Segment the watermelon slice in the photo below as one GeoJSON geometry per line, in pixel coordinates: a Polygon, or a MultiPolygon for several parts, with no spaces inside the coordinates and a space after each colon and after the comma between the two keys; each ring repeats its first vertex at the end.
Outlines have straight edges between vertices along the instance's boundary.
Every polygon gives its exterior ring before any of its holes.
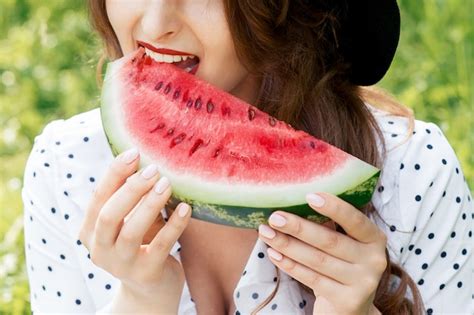
{"type": "Polygon", "coordinates": [[[114,156],[134,146],[141,151],[141,168],[153,162],[159,166],[160,174],[169,178],[173,193],[166,207],[172,210],[182,200],[193,206],[192,217],[219,224],[257,229],[260,223],[266,223],[269,216],[275,210],[287,211],[318,223],[326,222],[328,218],[311,209],[305,200],[306,193],[322,191],[336,195],[359,208],[369,202],[379,177],[379,169],[333,146],[270,116],[265,112],[171,64],[156,62],[147,55],[142,48],[108,64],[103,86],[101,102],[101,115],[105,132],[114,156]]]}

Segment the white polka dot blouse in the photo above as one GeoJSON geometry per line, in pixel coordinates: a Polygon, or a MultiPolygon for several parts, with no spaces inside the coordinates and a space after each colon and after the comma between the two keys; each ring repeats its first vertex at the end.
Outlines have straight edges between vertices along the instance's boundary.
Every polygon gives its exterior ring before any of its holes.
{"type": "MultiPolygon", "coordinates": [[[[383,131],[388,152],[372,201],[380,216],[369,216],[388,236],[388,248],[392,261],[402,266],[417,284],[428,314],[474,314],[472,223],[474,218],[472,197],[455,152],[438,125],[416,119],[414,132],[408,140],[404,141],[408,131],[408,120],[377,109],[367,104],[383,131]]],[[[85,209],[95,186],[113,159],[101,122],[100,109],[96,109],[69,118],[51,121],[36,138],[25,168],[22,196],[24,207],[24,242],[32,312],[36,314],[45,313],[93,313],[105,307],[112,299],[120,281],[104,270],[93,264],[86,249],[78,239],[79,229],[85,216],[85,209]]],[[[276,268],[266,254],[267,245],[258,238],[233,294],[237,314],[249,314],[273,293],[277,279],[276,268]]],[[[280,284],[275,296],[258,314],[311,314],[315,296],[301,288],[295,280],[280,270],[280,284]]],[[[178,314],[197,314],[195,304],[185,282],[179,306],[178,314]]],[[[180,262],[180,245],[177,241],[170,253],[180,262]]],[[[393,278],[392,284],[397,284],[397,279],[393,278]]]]}

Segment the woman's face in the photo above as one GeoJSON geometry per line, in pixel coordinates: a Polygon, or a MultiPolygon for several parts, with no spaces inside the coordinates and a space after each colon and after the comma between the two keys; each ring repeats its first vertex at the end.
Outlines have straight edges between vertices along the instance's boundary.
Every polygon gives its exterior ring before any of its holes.
{"type": "Polygon", "coordinates": [[[106,5],[108,17],[117,37],[123,53],[126,54],[138,48],[138,41],[145,42],[157,48],[167,48],[197,56],[200,61],[196,76],[254,105],[257,96],[259,83],[254,77],[250,75],[237,58],[233,42],[226,19],[222,0],[106,0],[106,5]]]}

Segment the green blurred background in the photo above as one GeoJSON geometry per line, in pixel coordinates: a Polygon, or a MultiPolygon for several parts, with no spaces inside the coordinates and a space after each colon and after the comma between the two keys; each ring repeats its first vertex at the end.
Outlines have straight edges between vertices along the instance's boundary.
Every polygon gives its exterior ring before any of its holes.
{"type": "MultiPolygon", "coordinates": [[[[59,118],[67,118],[77,113],[97,107],[99,91],[95,79],[95,68],[100,44],[88,24],[85,1],[69,0],[44,1],[30,0],[0,0],[0,227],[0,314],[15,314],[30,313],[29,297],[23,243],[21,190],[24,166],[35,136],[40,132],[47,122],[59,118]]],[[[391,68],[379,86],[385,88],[403,103],[414,109],[417,119],[434,122],[441,127],[457,154],[470,188],[474,188],[473,123],[473,27],[473,1],[459,0],[440,1],[430,0],[398,1],[401,8],[402,26],[400,45],[391,68]]]]}

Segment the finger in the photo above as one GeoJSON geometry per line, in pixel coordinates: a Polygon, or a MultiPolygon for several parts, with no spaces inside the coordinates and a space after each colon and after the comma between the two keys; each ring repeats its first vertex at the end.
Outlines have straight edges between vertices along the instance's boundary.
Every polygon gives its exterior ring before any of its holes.
{"type": "Polygon", "coordinates": [[[103,177],[100,179],[88,204],[84,220],[81,227],[79,238],[84,245],[89,249],[89,239],[93,234],[97,218],[100,211],[104,204],[117,189],[122,186],[126,179],[136,171],[139,163],[139,152],[135,147],[120,154],[112,161],[103,177]]]}
{"type": "Polygon", "coordinates": [[[292,236],[304,242],[333,256],[348,262],[354,263],[360,260],[361,244],[348,236],[333,230],[329,227],[318,224],[291,213],[280,211],[276,211],[269,217],[269,223],[272,228],[292,236]],[[282,217],[287,222],[282,225],[283,221],[277,217],[282,217]]]}
{"type": "Polygon", "coordinates": [[[317,194],[307,194],[307,200],[309,204],[313,209],[330,218],[342,227],[346,233],[356,240],[365,243],[369,243],[380,242],[382,231],[364,214],[358,209],[341,199],[333,195],[321,192],[317,194]],[[318,203],[318,194],[320,198],[318,203]]]}
{"type": "Polygon", "coordinates": [[[178,211],[174,211],[165,225],[158,233],[147,248],[147,252],[150,256],[153,264],[159,265],[164,263],[164,262],[168,257],[172,248],[188,224],[192,213],[192,208],[188,204],[181,202],[176,209],[178,211]],[[187,209],[187,213],[182,217],[179,215],[182,209],[187,209]]]}
{"type": "Polygon", "coordinates": [[[158,167],[154,164],[151,164],[139,172],[129,177],[126,181],[109,199],[104,205],[97,220],[96,229],[96,241],[99,246],[109,247],[114,245],[120,230],[120,226],[124,218],[137,204],[142,198],[151,188],[159,177],[158,167]]]}
{"type": "Polygon", "coordinates": [[[271,248],[267,248],[267,252],[271,260],[275,265],[293,278],[312,289],[315,296],[322,295],[326,297],[341,296],[345,296],[344,293],[348,291],[346,286],[315,271],[297,262],[290,258],[283,255],[271,248]],[[280,256],[282,260],[277,260],[274,256],[280,256]]]}
{"type": "Polygon", "coordinates": [[[120,253],[121,257],[126,260],[135,257],[143,242],[144,235],[149,229],[157,216],[161,216],[161,210],[164,206],[171,195],[171,190],[168,179],[166,177],[162,177],[154,187],[147,194],[141,201],[132,215],[124,224],[118,236],[115,246],[118,253],[120,253]],[[156,190],[160,188],[164,188],[161,194],[156,190]]]}
{"type": "Polygon", "coordinates": [[[351,284],[351,280],[354,276],[354,265],[345,261],[332,256],[306,243],[287,234],[275,231],[275,236],[272,238],[268,238],[263,236],[262,232],[271,231],[271,228],[263,224],[259,226],[259,232],[265,242],[280,253],[305,266],[312,270],[316,271],[343,284],[351,284]]]}

